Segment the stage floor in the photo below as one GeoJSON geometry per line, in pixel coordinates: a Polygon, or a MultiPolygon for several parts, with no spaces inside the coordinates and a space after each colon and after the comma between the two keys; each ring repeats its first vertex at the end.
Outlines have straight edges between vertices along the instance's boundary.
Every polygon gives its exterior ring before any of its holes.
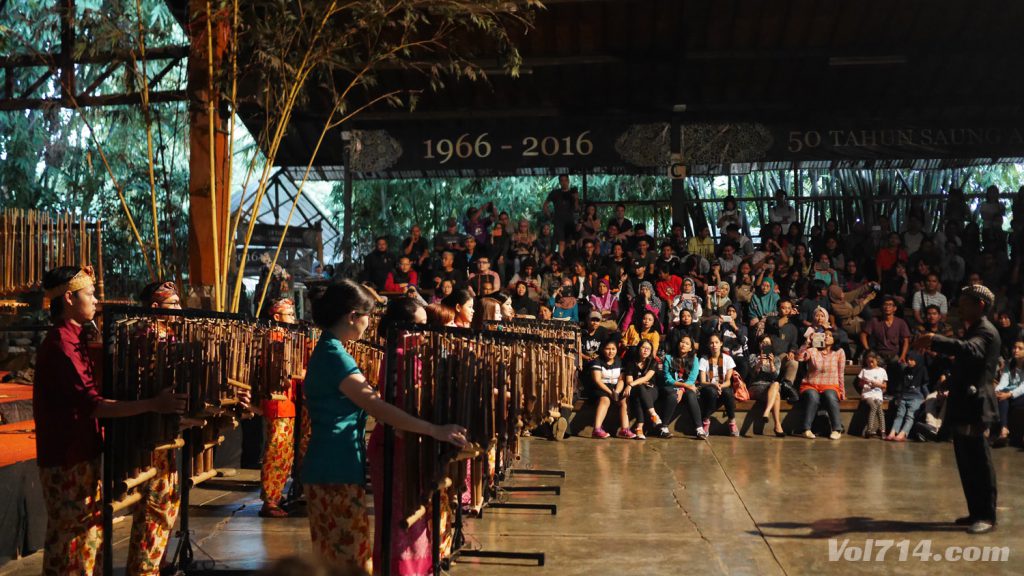
{"type": "MultiPolygon", "coordinates": [[[[547,564],[543,569],[520,562],[467,559],[453,566],[452,575],[469,575],[716,574],[730,575],[891,574],[1020,574],[1024,553],[1024,491],[1019,490],[1024,454],[1017,447],[993,451],[1001,490],[999,530],[986,536],[969,536],[949,522],[966,512],[950,444],[893,444],[846,437],[839,441],[822,440],[714,437],[708,442],[686,439],[634,441],[573,438],[559,444],[540,439],[524,439],[524,466],[565,470],[566,479],[518,476],[510,485],[558,485],[562,495],[509,494],[509,501],[558,504],[558,515],[538,511],[486,510],[483,518],[467,521],[468,547],[490,550],[545,552],[547,564]],[[967,563],[933,559],[951,547],[1007,547],[1009,560],[968,567],[967,563]],[[852,559],[871,541],[871,561],[830,560],[830,549],[852,559]],[[901,547],[895,546],[876,562],[883,540],[906,541],[907,559],[900,562],[901,547]]],[[[197,560],[216,559],[215,568],[231,569],[256,568],[283,555],[310,553],[307,521],[303,518],[264,520],[255,515],[259,507],[256,471],[242,471],[239,477],[209,483],[192,493],[197,560]]],[[[0,568],[2,574],[38,574],[41,558],[39,554],[0,568]]],[[[118,524],[116,550],[122,567],[128,521],[118,524]]],[[[960,557],[1002,552],[964,549],[960,557]]]]}

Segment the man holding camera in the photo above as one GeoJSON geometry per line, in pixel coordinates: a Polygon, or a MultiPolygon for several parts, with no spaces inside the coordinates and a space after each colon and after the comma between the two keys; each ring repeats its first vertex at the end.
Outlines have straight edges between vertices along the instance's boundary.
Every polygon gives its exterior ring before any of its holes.
{"type": "Polygon", "coordinates": [[[929,332],[919,336],[914,343],[915,349],[930,350],[955,357],[948,383],[947,411],[941,434],[951,431],[957,464],[968,507],[969,515],[955,520],[956,525],[968,526],[968,534],[983,534],[995,530],[996,521],[997,483],[986,433],[999,419],[993,383],[999,360],[1001,341],[997,330],[985,316],[994,306],[994,294],[983,285],[971,285],[963,289],[959,300],[960,316],[967,330],[962,340],[929,332]]]}

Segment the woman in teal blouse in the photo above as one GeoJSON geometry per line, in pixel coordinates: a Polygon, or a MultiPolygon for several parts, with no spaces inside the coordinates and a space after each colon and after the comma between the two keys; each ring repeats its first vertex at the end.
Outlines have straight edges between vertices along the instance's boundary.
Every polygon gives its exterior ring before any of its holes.
{"type": "Polygon", "coordinates": [[[365,502],[365,446],[364,435],[367,413],[378,422],[417,434],[426,435],[460,446],[466,445],[466,429],[455,425],[435,425],[411,416],[399,408],[385,402],[368,383],[343,343],[359,339],[367,328],[375,300],[366,289],[348,279],[327,287],[323,294],[313,301],[313,321],[324,331],[309,360],[305,383],[305,391],[312,433],[301,476],[308,491],[308,506],[311,536],[315,551],[331,565],[372,573],[370,528],[365,502]]]}
{"type": "MultiPolygon", "coordinates": [[[[696,382],[699,375],[699,362],[695,352],[694,341],[688,336],[681,336],[676,349],[665,355],[664,361],[663,386],[674,392],[675,403],[671,404],[676,409],[681,403],[684,409],[688,411],[691,419],[696,424],[696,437],[706,439],[707,435],[702,426],[701,414],[698,399],[696,382]]],[[[674,415],[670,412],[665,415],[664,421],[669,422],[674,415]]]]}

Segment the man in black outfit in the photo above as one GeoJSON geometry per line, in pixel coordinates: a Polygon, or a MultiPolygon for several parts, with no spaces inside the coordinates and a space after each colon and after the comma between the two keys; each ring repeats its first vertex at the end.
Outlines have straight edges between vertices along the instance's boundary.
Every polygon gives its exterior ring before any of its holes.
{"type": "Polygon", "coordinates": [[[1001,342],[997,330],[986,317],[994,303],[994,294],[983,285],[973,285],[963,288],[959,301],[960,316],[967,328],[963,340],[930,333],[920,335],[915,342],[915,347],[955,357],[948,383],[947,415],[943,422],[943,433],[952,432],[957,463],[970,515],[956,520],[957,525],[969,526],[968,534],[983,534],[995,530],[997,490],[995,471],[991,459],[991,451],[985,434],[999,419],[993,383],[999,360],[1001,342]]]}

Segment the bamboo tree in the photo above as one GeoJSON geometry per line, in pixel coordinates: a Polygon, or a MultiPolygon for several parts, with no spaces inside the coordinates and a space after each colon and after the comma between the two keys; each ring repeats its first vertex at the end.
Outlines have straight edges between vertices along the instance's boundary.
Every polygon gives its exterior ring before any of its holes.
{"type": "Polygon", "coordinates": [[[152,131],[152,122],[149,98],[149,84],[147,70],[146,49],[144,28],[142,18],[142,9],[141,0],[135,0],[138,19],[138,42],[141,59],[141,82],[142,86],[141,99],[141,110],[144,117],[147,146],[148,172],[151,200],[154,251],[155,255],[157,280],[162,280],[163,276],[158,219],[152,131]]]}

